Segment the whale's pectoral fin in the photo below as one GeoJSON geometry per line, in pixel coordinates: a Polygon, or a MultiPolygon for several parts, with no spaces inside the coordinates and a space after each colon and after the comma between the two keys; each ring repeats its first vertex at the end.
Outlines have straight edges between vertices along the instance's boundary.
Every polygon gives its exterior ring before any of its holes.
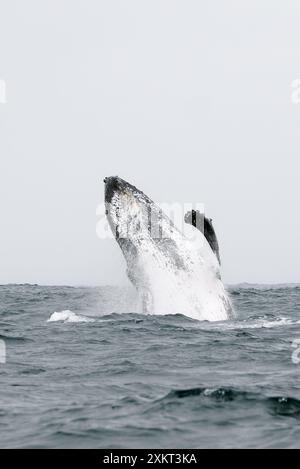
{"type": "Polygon", "coordinates": [[[221,265],[219,250],[219,246],[215,231],[212,222],[212,220],[208,218],[202,213],[197,210],[191,210],[185,214],[184,218],[185,222],[193,226],[197,229],[203,233],[209,244],[212,250],[216,256],[220,265],[221,265]]]}

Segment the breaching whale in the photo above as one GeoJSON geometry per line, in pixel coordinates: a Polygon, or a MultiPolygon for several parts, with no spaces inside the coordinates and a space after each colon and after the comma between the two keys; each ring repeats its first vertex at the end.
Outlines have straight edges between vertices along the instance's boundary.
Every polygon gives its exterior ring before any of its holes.
{"type": "Polygon", "coordinates": [[[155,314],[171,314],[180,313],[199,320],[217,321],[229,319],[233,314],[231,303],[223,284],[221,280],[218,243],[210,219],[204,219],[204,227],[202,231],[194,222],[194,212],[191,219],[189,214],[184,218],[193,232],[193,236],[188,236],[177,228],[169,217],[146,195],[134,186],[119,177],[105,177],[105,205],[108,222],[116,240],[120,247],[127,263],[127,274],[130,280],[136,288],[140,296],[144,312],[155,314]]]}

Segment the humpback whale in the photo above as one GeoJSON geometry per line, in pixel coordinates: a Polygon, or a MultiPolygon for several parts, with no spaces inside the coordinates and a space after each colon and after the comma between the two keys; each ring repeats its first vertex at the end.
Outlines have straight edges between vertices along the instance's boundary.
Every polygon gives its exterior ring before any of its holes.
{"type": "Polygon", "coordinates": [[[195,214],[187,214],[185,219],[193,233],[192,237],[188,236],[177,228],[169,217],[163,212],[159,206],[140,190],[131,184],[117,176],[104,178],[105,188],[105,206],[107,220],[117,242],[121,249],[127,264],[127,275],[138,291],[144,312],[152,314],[173,314],[180,313],[198,320],[218,321],[228,319],[234,315],[230,300],[221,280],[218,243],[210,220],[204,221],[204,230],[200,229],[194,222],[195,214]]]}

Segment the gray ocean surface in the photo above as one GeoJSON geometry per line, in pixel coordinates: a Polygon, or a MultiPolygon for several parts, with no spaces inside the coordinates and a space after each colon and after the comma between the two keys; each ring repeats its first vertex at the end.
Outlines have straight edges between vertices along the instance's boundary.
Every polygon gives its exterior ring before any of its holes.
{"type": "Polygon", "coordinates": [[[238,448],[293,448],[300,447],[300,364],[293,363],[292,354],[297,358],[297,349],[292,347],[293,341],[300,339],[300,285],[242,285],[229,288],[237,314],[235,321],[213,323],[196,321],[182,315],[144,315],[136,313],[136,303],[132,290],[114,287],[77,288],[73,287],[26,285],[0,285],[0,338],[6,346],[6,363],[0,363],[0,447],[5,448],[238,448]]]}

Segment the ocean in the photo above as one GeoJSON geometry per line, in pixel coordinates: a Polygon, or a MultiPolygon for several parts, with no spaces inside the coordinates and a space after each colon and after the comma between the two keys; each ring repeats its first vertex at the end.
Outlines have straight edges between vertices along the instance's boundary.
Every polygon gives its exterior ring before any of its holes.
{"type": "Polygon", "coordinates": [[[107,287],[75,287],[24,285],[5,285],[0,287],[0,380],[0,448],[295,448],[300,447],[300,366],[298,356],[300,345],[300,285],[242,285],[228,287],[237,315],[236,320],[212,323],[198,321],[180,314],[168,315],[144,315],[137,312],[134,291],[129,288],[107,287]]]}

